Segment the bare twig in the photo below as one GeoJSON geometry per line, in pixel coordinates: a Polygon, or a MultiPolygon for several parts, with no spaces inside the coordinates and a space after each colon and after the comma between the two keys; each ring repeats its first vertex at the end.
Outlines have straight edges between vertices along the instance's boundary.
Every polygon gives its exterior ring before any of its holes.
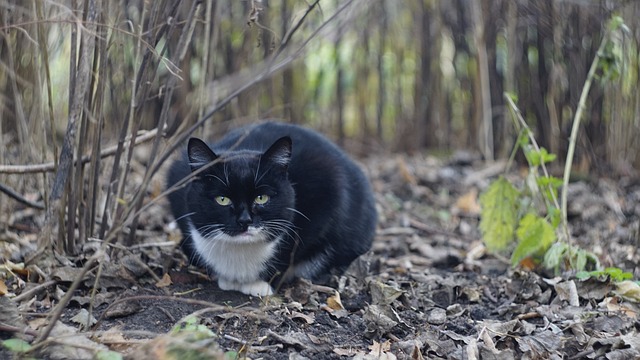
{"type": "MultiPolygon", "coordinates": [[[[167,81],[165,98],[157,127],[157,133],[150,154],[149,163],[153,163],[160,146],[161,138],[161,132],[168,120],[171,102],[178,78],[172,76],[167,81]]],[[[191,39],[196,21],[196,14],[200,8],[199,2],[194,2],[189,13],[188,18],[189,22],[185,24],[182,30],[175,55],[170,61],[177,65],[183,61],[191,39]]],[[[131,230],[125,244],[130,247],[135,237],[137,225],[139,217],[136,214],[131,221],[131,230]]],[[[140,187],[140,192],[147,188],[153,174],[148,167],[140,187]]],[[[132,205],[138,212],[142,204],[143,197],[139,196],[132,205]]]]}
{"type": "Polygon", "coordinates": [[[0,331],[3,332],[17,333],[19,334],[23,333],[34,337],[38,335],[38,332],[28,327],[24,327],[24,328],[11,325],[3,323],[0,323],[0,331]]]}
{"type": "Polygon", "coordinates": [[[12,301],[17,302],[28,299],[35,295],[46,288],[53,285],[57,284],[57,280],[49,280],[34,287],[12,298],[12,301]]]}
{"type": "MultiPolygon", "coordinates": [[[[56,167],[54,162],[49,162],[49,163],[29,165],[0,165],[0,174],[20,174],[37,173],[50,172],[54,171],[56,167]]],[[[136,146],[152,139],[156,136],[157,129],[153,129],[142,133],[136,137],[135,142],[136,146]]],[[[115,155],[117,149],[117,145],[115,145],[104,149],[100,152],[99,157],[104,158],[115,155]]],[[[80,163],[85,164],[91,161],[93,157],[88,155],[82,157],[80,163]]],[[[131,142],[131,137],[126,137],[125,142],[131,142]]],[[[78,162],[76,158],[73,165],[77,165],[78,162]]]]}
{"type": "Polygon", "coordinates": [[[42,210],[45,208],[43,203],[35,202],[29,200],[25,198],[14,190],[7,186],[0,183],[0,192],[4,193],[18,202],[30,207],[42,210]]]}
{"type": "Polygon", "coordinates": [[[88,260],[67,290],[64,296],[55,307],[49,317],[49,322],[46,328],[43,330],[35,341],[35,343],[41,343],[47,339],[69,302],[74,295],[75,291],[84,280],[84,277],[89,270],[94,266],[97,261],[105,255],[104,250],[99,250],[90,258],[88,260]]]}

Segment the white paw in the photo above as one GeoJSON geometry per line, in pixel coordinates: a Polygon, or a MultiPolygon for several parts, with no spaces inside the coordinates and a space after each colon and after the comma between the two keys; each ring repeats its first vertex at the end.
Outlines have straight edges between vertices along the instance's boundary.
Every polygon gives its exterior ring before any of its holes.
{"type": "Polygon", "coordinates": [[[272,288],[266,281],[258,281],[245,283],[241,283],[222,278],[218,278],[218,284],[219,288],[223,290],[236,290],[248,295],[259,296],[266,296],[275,294],[272,288]]]}

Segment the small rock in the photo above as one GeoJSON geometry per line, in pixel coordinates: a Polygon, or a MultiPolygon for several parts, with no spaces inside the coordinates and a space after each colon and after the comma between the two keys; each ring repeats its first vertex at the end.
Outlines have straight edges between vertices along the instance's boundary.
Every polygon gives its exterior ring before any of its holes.
{"type": "Polygon", "coordinates": [[[430,324],[435,325],[441,325],[445,323],[447,317],[446,314],[446,310],[439,308],[434,308],[430,313],[427,320],[430,324]]]}

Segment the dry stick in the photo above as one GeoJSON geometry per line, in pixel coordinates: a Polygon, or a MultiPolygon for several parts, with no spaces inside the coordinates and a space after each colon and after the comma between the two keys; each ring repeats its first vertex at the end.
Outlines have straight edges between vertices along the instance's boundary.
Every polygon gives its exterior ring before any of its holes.
{"type": "Polygon", "coordinates": [[[11,299],[13,301],[17,303],[23,300],[29,299],[30,298],[36,294],[43,290],[47,287],[57,284],[57,280],[49,280],[34,287],[18,295],[11,299]]]}
{"type": "MultiPolygon", "coordinates": [[[[48,162],[48,163],[29,165],[0,165],[0,174],[22,174],[36,173],[53,172],[56,168],[55,162],[48,162]]],[[[138,145],[146,142],[154,138],[157,132],[157,129],[153,129],[148,131],[140,132],[134,141],[134,145],[138,145]]],[[[117,148],[117,144],[104,149],[100,152],[99,157],[104,158],[115,155],[117,148]]],[[[85,155],[80,160],[80,164],[86,164],[92,160],[93,156],[89,155],[85,155]]],[[[129,143],[131,141],[131,137],[127,137],[124,141],[129,143]]],[[[78,165],[78,160],[74,159],[74,165],[78,165]]]]}
{"type": "MultiPolygon", "coordinates": [[[[88,193],[91,199],[89,202],[89,213],[86,219],[85,228],[88,228],[88,234],[92,235],[95,233],[96,221],[96,212],[99,195],[100,185],[99,185],[101,156],[91,157],[88,193]]],[[[102,112],[105,101],[105,91],[104,86],[96,86],[96,95],[95,108],[93,112],[98,118],[94,142],[92,149],[92,154],[100,154],[102,150],[101,140],[105,117],[102,112]]],[[[112,32],[106,36],[105,41],[99,41],[96,53],[100,60],[97,65],[98,69],[94,69],[98,80],[106,79],[107,59],[107,50],[110,45],[112,32]]],[[[105,21],[105,14],[101,11],[101,22],[105,21]]]]}
{"type": "MultiPolygon", "coordinates": [[[[131,109],[135,100],[136,95],[139,89],[140,79],[141,73],[145,71],[150,57],[144,56],[138,68],[133,67],[134,75],[133,91],[130,98],[131,103],[130,108],[126,115],[120,131],[117,147],[115,154],[115,160],[112,166],[110,178],[102,213],[102,222],[99,229],[98,236],[103,239],[107,228],[108,218],[110,213],[109,211],[111,204],[114,191],[114,187],[119,176],[120,166],[120,159],[124,150],[124,142],[129,130],[131,116],[130,115],[131,109]]],[[[143,26],[141,25],[138,30],[137,38],[137,43],[134,62],[139,63],[140,49],[141,47],[143,26]]],[[[141,19],[145,19],[147,10],[147,2],[142,3],[141,19]]],[[[151,45],[146,48],[149,49],[151,45]]]]}
{"type": "Polygon", "coordinates": [[[0,331],[3,332],[8,332],[20,334],[25,334],[30,335],[35,337],[38,336],[38,332],[28,327],[20,327],[12,325],[7,324],[0,322],[0,331]]]}
{"type": "MultiPolygon", "coordinates": [[[[189,22],[184,25],[176,49],[175,56],[171,59],[171,63],[178,64],[182,62],[186,54],[194,29],[196,22],[196,13],[200,8],[200,2],[194,2],[188,16],[189,22]]],[[[173,76],[168,79],[166,86],[167,90],[165,95],[159,122],[158,121],[157,130],[164,128],[168,117],[172,97],[178,77],[173,76]]],[[[128,246],[132,245],[135,239],[139,216],[135,215],[131,221],[130,232],[125,243],[128,246]]],[[[159,148],[162,137],[160,131],[158,131],[150,153],[149,163],[153,163],[159,148]]],[[[147,168],[140,187],[140,191],[147,188],[153,174],[147,168]]],[[[133,204],[136,211],[138,211],[142,205],[143,196],[139,196],[133,204]]],[[[176,28],[171,28],[172,31],[176,28]]]]}
{"type": "MultiPolygon", "coordinates": [[[[7,63],[8,71],[6,71],[11,88],[12,101],[14,102],[14,111],[16,126],[18,134],[18,138],[20,146],[26,146],[29,140],[28,133],[28,129],[26,117],[24,111],[24,107],[22,103],[22,93],[18,86],[18,77],[14,61],[14,55],[9,37],[8,38],[6,31],[1,33],[0,34],[4,39],[6,45],[5,49],[7,53],[7,63]]],[[[9,11],[3,11],[1,16],[4,16],[3,23],[8,23],[8,19],[7,19],[9,11]]]]}
{"type": "Polygon", "coordinates": [[[56,306],[49,317],[49,324],[35,341],[34,344],[39,343],[47,339],[68,303],[74,295],[74,293],[84,279],[84,277],[88,271],[92,268],[98,259],[103,257],[106,253],[101,249],[90,258],[88,260],[70,286],[64,296],[56,306]]]}
{"type": "Polygon", "coordinates": [[[0,183],[0,192],[4,193],[15,200],[29,207],[35,208],[41,210],[45,209],[44,203],[34,202],[27,199],[17,192],[9,187],[0,183]]]}
{"type": "MultiPolygon", "coordinates": [[[[55,136],[55,120],[53,108],[52,86],[49,61],[48,44],[47,40],[48,38],[45,34],[45,25],[39,22],[37,26],[38,41],[42,56],[42,62],[44,66],[47,98],[48,122],[48,137],[47,134],[47,126],[43,125],[43,139],[41,147],[41,157],[42,161],[46,161],[46,155],[49,149],[47,149],[47,142],[52,144],[53,154],[59,154],[58,145],[55,136]]],[[[49,177],[46,173],[42,173],[42,179],[43,197],[45,201],[45,207],[48,205],[49,191],[47,184],[49,184],[49,177]]],[[[44,20],[43,10],[43,6],[40,0],[35,2],[36,20],[44,20]]],[[[54,155],[54,166],[57,167],[57,157],[54,155]]]]}
{"type": "MultiPolygon", "coordinates": [[[[147,47],[143,56],[141,68],[136,79],[135,91],[132,97],[131,107],[127,113],[127,122],[134,137],[141,123],[138,121],[131,124],[130,119],[132,118],[136,119],[142,109],[141,105],[149,96],[153,80],[157,74],[160,66],[160,61],[152,69],[150,60],[152,53],[147,47]]],[[[180,1],[175,1],[171,9],[167,14],[167,18],[158,32],[150,31],[147,32],[149,43],[157,42],[165,36],[169,38],[170,32],[175,28],[173,19],[175,19],[180,1]]],[[[127,151],[127,157],[121,172],[118,187],[117,198],[120,199],[124,198],[125,185],[129,172],[134,147],[131,143],[127,151]]],[[[113,216],[114,222],[120,223],[127,218],[122,216],[122,213],[127,212],[129,208],[120,202],[116,202],[113,216]]],[[[153,2],[149,27],[153,27],[152,25],[157,24],[161,9],[159,5],[160,1],[153,2]]],[[[99,237],[104,239],[107,228],[108,221],[103,221],[100,230],[99,237]]],[[[159,55],[161,60],[168,48],[168,44],[166,43],[159,55]]],[[[111,204],[107,201],[105,204],[105,214],[107,209],[111,204]]],[[[141,27],[139,40],[142,38],[142,29],[141,27]]],[[[119,167],[114,167],[116,172],[120,170],[119,167]]],[[[111,197],[112,193],[110,190],[107,197],[111,197]]],[[[115,182],[115,177],[111,179],[115,182]]]]}
{"type": "MultiPolygon", "coordinates": [[[[217,15],[220,1],[216,1],[216,6],[214,10],[212,0],[206,0],[204,26],[204,37],[202,45],[203,49],[202,61],[201,65],[203,70],[203,76],[206,78],[209,74],[210,63],[209,56],[212,48],[214,48],[214,43],[217,39],[218,26],[214,27],[212,25],[212,14],[217,15]],[[213,37],[213,41],[211,40],[212,34],[211,35],[212,27],[214,32],[213,37]]],[[[206,81],[201,81],[199,86],[198,95],[198,110],[197,117],[201,118],[204,112],[204,106],[205,100],[209,95],[205,90],[206,81]]],[[[216,53],[214,52],[211,57],[211,63],[215,63],[215,57],[216,53]]],[[[209,135],[209,131],[205,125],[204,130],[205,135],[209,135]]]]}

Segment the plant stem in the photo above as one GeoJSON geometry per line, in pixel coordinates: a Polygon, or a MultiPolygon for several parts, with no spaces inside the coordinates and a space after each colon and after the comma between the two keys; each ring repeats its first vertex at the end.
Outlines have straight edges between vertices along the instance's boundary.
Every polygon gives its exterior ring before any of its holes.
{"type": "Polygon", "coordinates": [[[609,32],[607,31],[604,36],[594,58],[585,81],[573,121],[572,129],[569,140],[569,146],[568,148],[563,177],[563,183],[561,197],[561,206],[563,226],[568,229],[567,210],[568,184],[571,171],[579,127],[586,104],[587,97],[590,90],[593,79],[595,75],[602,52],[608,42],[609,36],[609,32]]]}

